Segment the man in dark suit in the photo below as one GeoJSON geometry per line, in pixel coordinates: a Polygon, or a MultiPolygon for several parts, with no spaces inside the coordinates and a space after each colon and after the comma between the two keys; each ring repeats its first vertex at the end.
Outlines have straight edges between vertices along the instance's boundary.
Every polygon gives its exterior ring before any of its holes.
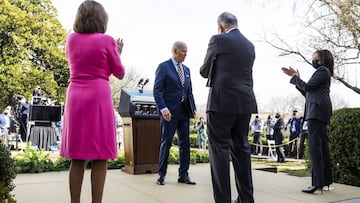
{"type": "Polygon", "coordinates": [[[255,57],[255,53],[253,44],[243,36],[237,28],[237,17],[230,13],[224,12],[218,18],[218,29],[220,34],[212,36],[209,43],[204,63],[200,69],[200,73],[204,78],[208,78],[207,86],[210,87],[207,106],[207,122],[209,145],[210,160],[213,190],[215,202],[220,203],[227,203],[231,202],[230,176],[230,167],[229,152],[230,152],[234,168],[238,197],[234,202],[253,202],[253,190],[251,168],[250,149],[247,137],[248,137],[249,125],[251,114],[257,112],[257,105],[253,90],[252,68],[255,57]]]}
{"type": "Polygon", "coordinates": [[[195,184],[188,176],[188,172],[190,161],[190,151],[189,128],[189,118],[194,116],[195,112],[195,105],[193,95],[189,68],[182,64],[186,56],[187,50],[187,45],[183,42],[175,42],[172,48],[173,57],[159,65],[156,72],[153,94],[158,108],[161,114],[160,121],[162,135],[160,148],[159,161],[159,167],[157,184],[161,185],[165,185],[165,177],[167,170],[167,163],[170,149],[175,131],[177,131],[180,157],[179,176],[178,183],[195,184]],[[189,101],[193,111],[189,113],[186,107],[186,101],[189,101]]]}
{"type": "Polygon", "coordinates": [[[297,117],[297,110],[293,110],[292,118],[289,119],[286,125],[285,130],[288,128],[290,133],[290,137],[289,142],[290,140],[289,147],[289,157],[298,157],[297,150],[298,143],[297,140],[300,134],[301,130],[301,122],[300,118],[297,117]]]}

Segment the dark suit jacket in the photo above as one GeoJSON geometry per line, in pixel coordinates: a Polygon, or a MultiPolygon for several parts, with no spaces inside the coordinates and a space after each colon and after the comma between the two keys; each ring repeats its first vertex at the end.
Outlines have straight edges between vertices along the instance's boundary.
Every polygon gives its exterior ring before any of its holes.
{"type": "Polygon", "coordinates": [[[330,90],[331,74],[328,68],[321,66],[314,72],[312,76],[307,83],[300,79],[299,77],[295,76],[291,78],[290,83],[295,84],[297,89],[305,96],[305,120],[316,119],[328,123],[332,114],[332,106],[329,94],[330,90]]]}
{"type": "Polygon", "coordinates": [[[192,104],[194,110],[196,109],[192,91],[190,72],[189,68],[182,64],[185,79],[184,83],[184,87],[182,87],[178,74],[171,59],[164,62],[159,65],[156,71],[154,86],[153,91],[155,101],[159,110],[165,108],[166,106],[175,117],[177,112],[182,108],[181,99],[184,94],[185,99],[189,98],[192,104]]]}
{"type": "Polygon", "coordinates": [[[208,78],[208,85],[210,87],[207,105],[207,111],[211,111],[223,113],[232,113],[236,114],[241,113],[253,113],[257,112],[257,106],[253,88],[252,69],[255,56],[254,45],[242,35],[238,29],[233,29],[229,33],[214,35],[210,40],[204,63],[200,69],[200,73],[204,78],[208,78]]]}

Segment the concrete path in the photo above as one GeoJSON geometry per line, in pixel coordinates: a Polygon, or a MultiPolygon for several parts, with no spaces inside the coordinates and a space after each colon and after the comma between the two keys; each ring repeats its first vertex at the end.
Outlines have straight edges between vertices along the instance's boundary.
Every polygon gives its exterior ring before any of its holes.
{"type": "MultiPolygon", "coordinates": [[[[177,173],[178,165],[169,165],[168,172],[166,179],[166,185],[162,186],[156,185],[157,174],[150,174],[134,175],[128,174],[119,170],[108,170],[103,199],[103,203],[118,203],[122,202],[131,203],[213,203],[211,180],[209,164],[198,164],[190,166],[189,174],[192,179],[198,183],[194,186],[177,183],[177,173]]],[[[293,203],[310,202],[308,203],[337,202],[350,203],[360,202],[360,187],[351,186],[339,184],[332,184],[333,190],[323,192],[323,194],[317,191],[315,194],[306,194],[301,192],[302,189],[310,185],[311,181],[310,177],[303,178],[288,175],[284,173],[275,173],[258,170],[254,170],[265,166],[253,165],[253,169],[254,192],[255,202],[264,203],[293,203]]],[[[18,203],[69,203],[68,176],[68,171],[56,172],[34,174],[18,174],[14,182],[16,186],[13,192],[18,203]]],[[[87,203],[91,203],[90,176],[90,170],[87,170],[84,178],[84,182],[82,190],[82,202],[87,203]]],[[[232,196],[234,200],[237,196],[232,173],[232,196]]]]}

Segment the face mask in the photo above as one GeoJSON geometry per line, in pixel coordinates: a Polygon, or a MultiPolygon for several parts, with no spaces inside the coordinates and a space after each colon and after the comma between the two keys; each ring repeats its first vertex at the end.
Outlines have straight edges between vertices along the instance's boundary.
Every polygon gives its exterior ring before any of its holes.
{"type": "Polygon", "coordinates": [[[316,69],[322,65],[320,65],[318,64],[318,60],[312,60],[312,66],[316,69]]]}

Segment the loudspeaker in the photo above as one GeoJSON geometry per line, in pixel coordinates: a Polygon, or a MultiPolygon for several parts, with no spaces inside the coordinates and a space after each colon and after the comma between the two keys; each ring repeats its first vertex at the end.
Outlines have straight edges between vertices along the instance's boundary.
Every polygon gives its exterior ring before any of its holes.
{"type": "Polygon", "coordinates": [[[35,105],[30,105],[29,112],[29,120],[32,121],[45,121],[56,122],[61,120],[62,109],[61,106],[53,106],[35,105]]]}

